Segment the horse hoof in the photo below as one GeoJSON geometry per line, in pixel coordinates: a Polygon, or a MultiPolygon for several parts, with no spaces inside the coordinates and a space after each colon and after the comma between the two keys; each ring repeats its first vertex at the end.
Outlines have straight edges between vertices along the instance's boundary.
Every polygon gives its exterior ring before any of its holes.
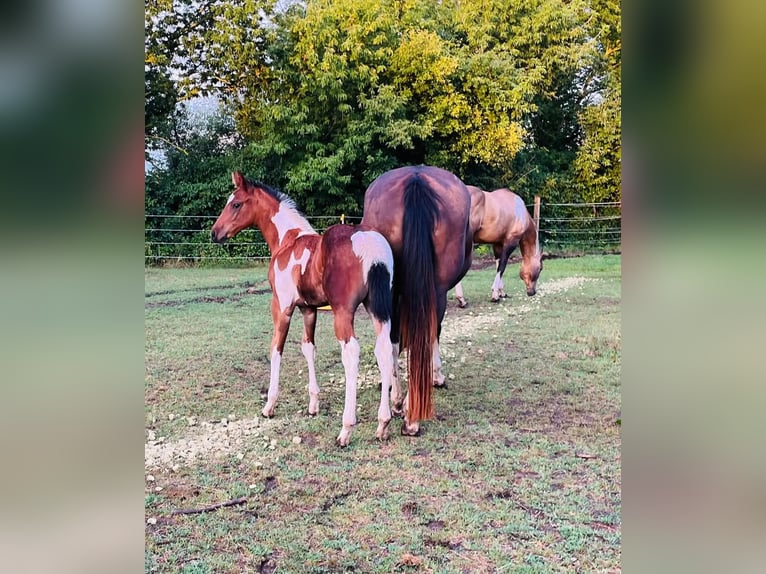
{"type": "Polygon", "coordinates": [[[445,390],[449,388],[447,382],[446,384],[446,381],[439,384],[435,383],[434,382],[434,387],[440,389],[445,389],[445,390]]]}
{"type": "Polygon", "coordinates": [[[313,412],[310,410],[308,410],[308,415],[312,417],[314,417],[318,414],[318,410],[314,412],[313,412]]]}
{"type": "Polygon", "coordinates": [[[493,297],[489,300],[494,303],[497,303],[501,300],[498,298],[493,297]]]}
{"type": "Polygon", "coordinates": [[[265,418],[273,418],[274,414],[274,409],[268,409],[264,408],[261,414],[265,418]]]}
{"type": "Polygon", "coordinates": [[[346,447],[350,443],[351,429],[343,428],[338,436],[336,440],[336,444],[341,447],[346,447]]]}
{"type": "Polygon", "coordinates": [[[379,441],[383,442],[388,440],[389,436],[389,420],[385,423],[379,423],[378,428],[376,432],[376,437],[379,441]]]}
{"type": "Polygon", "coordinates": [[[417,437],[421,435],[421,430],[418,423],[415,423],[409,426],[406,421],[402,424],[401,433],[402,435],[407,436],[417,437]]]}
{"type": "Polygon", "coordinates": [[[467,301],[463,299],[458,299],[457,302],[459,308],[465,308],[467,305],[467,301]]]}

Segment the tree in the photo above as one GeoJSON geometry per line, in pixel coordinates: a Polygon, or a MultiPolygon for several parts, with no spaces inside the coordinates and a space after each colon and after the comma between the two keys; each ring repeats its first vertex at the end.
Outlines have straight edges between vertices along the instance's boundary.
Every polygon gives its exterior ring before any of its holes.
{"type": "Polygon", "coordinates": [[[619,201],[621,197],[621,32],[620,3],[614,0],[591,0],[592,12],[590,32],[592,45],[590,72],[584,82],[583,100],[586,105],[580,114],[580,121],[584,134],[584,139],[578,151],[574,166],[580,196],[584,201],[595,202],[619,201]]]}
{"type": "Polygon", "coordinates": [[[147,37],[147,131],[163,124],[148,118],[168,118],[170,104],[201,93],[215,93],[232,107],[237,132],[248,142],[239,159],[253,168],[251,174],[291,194],[307,214],[360,213],[365,186],[383,171],[404,164],[431,163],[454,171],[466,181],[488,187],[517,186],[528,196],[539,193],[548,198],[612,197],[619,188],[619,3],[613,0],[359,0],[311,0],[276,4],[273,0],[148,0],[147,37]]]}

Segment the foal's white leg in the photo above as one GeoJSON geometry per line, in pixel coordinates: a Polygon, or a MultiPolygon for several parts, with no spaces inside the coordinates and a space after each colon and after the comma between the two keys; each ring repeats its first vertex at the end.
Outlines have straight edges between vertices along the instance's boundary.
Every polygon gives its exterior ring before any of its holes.
{"type": "Polygon", "coordinates": [[[304,322],[304,329],[301,347],[302,352],[307,362],[309,382],[308,386],[309,396],[309,402],[308,413],[315,416],[319,410],[319,394],[320,390],[317,382],[315,368],[315,358],[316,348],[314,344],[317,313],[316,309],[310,308],[303,308],[302,311],[304,322]]]}
{"type": "Polygon", "coordinates": [[[445,382],[445,377],[442,371],[442,362],[440,356],[439,345],[438,341],[434,341],[432,357],[433,369],[433,385],[439,387],[444,386],[445,382]]]}
{"type": "Polygon", "coordinates": [[[276,346],[272,348],[271,359],[271,368],[270,381],[268,393],[267,402],[262,412],[263,416],[268,417],[273,417],[275,407],[279,393],[279,379],[281,360],[281,354],[276,346]]]}
{"type": "Polygon", "coordinates": [[[392,345],[393,371],[391,389],[390,393],[391,397],[392,410],[395,415],[402,415],[403,399],[399,376],[399,365],[398,365],[400,345],[398,342],[392,345]]]}
{"type": "Polygon", "coordinates": [[[309,381],[309,387],[308,387],[310,398],[308,411],[310,415],[316,415],[319,410],[319,395],[320,391],[316,377],[315,366],[315,345],[310,342],[303,342],[301,346],[303,354],[307,361],[309,381]]]}
{"type": "Polygon", "coordinates": [[[282,352],[289,328],[293,308],[289,307],[283,311],[280,307],[278,299],[275,295],[272,299],[271,308],[274,325],[274,332],[271,345],[271,371],[267,402],[262,412],[263,416],[268,417],[273,416],[279,392],[279,378],[282,352]]]}
{"type": "Polygon", "coordinates": [[[378,365],[381,375],[381,394],[378,415],[379,424],[376,433],[376,437],[380,440],[386,440],[389,435],[389,425],[392,415],[389,402],[389,389],[393,387],[394,372],[396,360],[393,353],[393,347],[390,340],[390,333],[391,325],[390,321],[382,322],[373,319],[377,337],[375,349],[375,353],[378,365]]]}
{"type": "Polygon", "coordinates": [[[342,361],[344,366],[346,382],[346,388],[344,410],[342,420],[343,426],[337,439],[337,443],[341,446],[345,446],[349,444],[351,434],[353,427],[356,423],[356,395],[359,363],[360,347],[356,338],[352,336],[347,342],[340,341],[342,354],[342,361]]]}
{"type": "Polygon", "coordinates": [[[461,282],[459,281],[455,287],[455,295],[459,308],[463,308],[467,306],[467,302],[464,295],[461,282]]]}

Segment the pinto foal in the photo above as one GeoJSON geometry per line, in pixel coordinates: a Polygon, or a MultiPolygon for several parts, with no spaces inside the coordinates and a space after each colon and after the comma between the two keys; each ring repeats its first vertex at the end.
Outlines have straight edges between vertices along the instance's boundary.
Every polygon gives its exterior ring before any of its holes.
{"type": "Polygon", "coordinates": [[[233,172],[232,179],[236,189],[229,197],[224,209],[212,228],[211,237],[214,242],[224,242],[245,228],[253,226],[261,230],[271,252],[269,279],[273,294],[271,305],[274,333],[271,345],[271,374],[267,402],[262,413],[266,417],[273,416],[278,396],[280,363],[293,311],[297,306],[303,315],[304,325],[302,351],[308,363],[309,391],[309,414],[316,415],[319,409],[319,392],[314,363],[315,351],[314,336],[318,306],[331,305],[334,313],[334,330],[340,345],[345,374],[346,390],[342,426],[337,442],[341,446],[348,445],[353,427],[356,423],[356,395],[360,348],[354,332],[354,316],[359,304],[363,303],[371,317],[376,333],[375,355],[381,374],[381,393],[376,438],[383,440],[388,438],[391,415],[389,389],[396,404],[401,402],[399,385],[394,376],[394,356],[391,338],[393,255],[388,242],[378,232],[360,230],[348,225],[333,225],[320,236],[299,212],[291,198],[262,184],[247,180],[241,172],[233,172]]]}

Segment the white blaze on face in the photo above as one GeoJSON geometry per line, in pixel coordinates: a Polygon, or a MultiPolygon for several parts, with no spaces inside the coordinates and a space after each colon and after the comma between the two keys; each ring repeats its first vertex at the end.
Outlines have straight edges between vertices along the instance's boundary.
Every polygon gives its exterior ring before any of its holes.
{"type": "Polygon", "coordinates": [[[227,205],[233,201],[235,196],[235,195],[233,192],[229,197],[226,203],[227,205]]]}
{"type": "Polygon", "coordinates": [[[275,263],[274,269],[275,279],[275,291],[280,307],[283,311],[289,308],[298,298],[298,289],[293,280],[292,271],[296,265],[300,265],[301,275],[305,273],[306,266],[310,257],[310,252],[305,248],[300,258],[296,258],[294,253],[291,255],[287,265],[284,269],[280,269],[278,263],[275,263]]]}
{"type": "Polygon", "coordinates": [[[299,236],[317,233],[311,227],[309,223],[292,208],[284,203],[280,203],[279,209],[271,219],[277,230],[278,236],[278,240],[280,244],[286,233],[292,229],[301,229],[299,236]]]}
{"type": "Polygon", "coordinates": [[[363,266],[363,278],[366,285],[368,273],[372,265],[379,262],[384,264],[389,271],[390,285],[392,285],[393,275],[393,256],[389,245],[385,238],[377,232],[373,231],[359,231],[351,235],[352,247],[354,253],[361,259],[363,266]]]}

